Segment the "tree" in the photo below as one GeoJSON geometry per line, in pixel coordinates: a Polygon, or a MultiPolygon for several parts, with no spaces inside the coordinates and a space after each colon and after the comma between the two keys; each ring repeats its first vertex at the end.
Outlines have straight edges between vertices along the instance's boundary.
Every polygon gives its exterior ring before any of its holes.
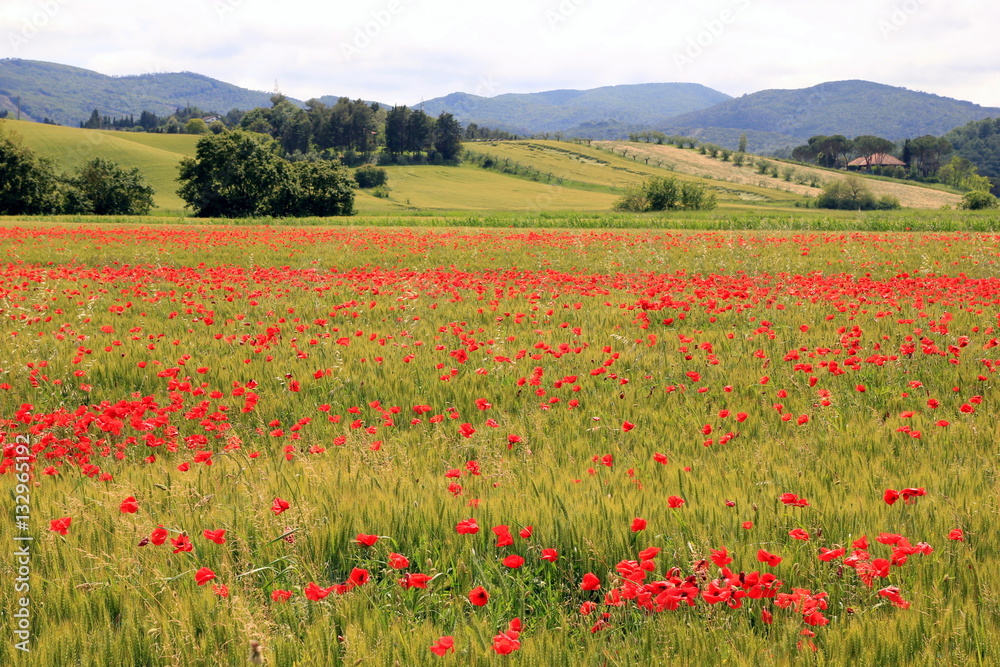
{"type": "Polygon", "coordinates": [[[456,160],[461,152],[461,142],[462,130],[461,126],[451,113],[442,112],[435,123],[434,142],[434,149],[447,161],[456,160]]]}
{"type": "Polygon", "coordinates": [[[979,175],[976,166],[966,158],[958,156],[953,156],[950,161],[939,170],[938,177],[941,182],[964,191],[989,191],[992,185],[987,177],[979,175]]]}
{"type": "Polygon", "coordinates": [[[818,163],[822,166],[830,168],[836,167],[839,161],[846,161],[846,155],[851,149],[851,141],[842,135],[833,135],[829,136],[821,135],[817,135],[809,138],[808,145],[816,152],[818,163]]]}
{"type": "Polygon", "coordinates": [[[274,210],[274,214],[286,216],[339,216],[352,215],[354,211],[354,181],[344,167],[327,161],[293,163],[283,192],[278,194],[282,204],[274,210]]]}
{"type": "Polygon", "coordinates": [[[10,215],[59,213],[61,205],[57,179],[51,161],[38,157],[15,135],[7,135],[0,129],[0,214],[10,215]]]}
{"type": "Polygon", "coordinates": [[[77,189],[82,196],[77,201],[81,199],[89,204],[86,211],[99,215],[147,215],[152,208],[154,191],[145,181],[138,168],[126,169],[115,163],[100,157],[96,157],[78,169],[74,177],[68,180],[69,185],[77,189]]]}
{"type": "Polygon", "coordinates": [[[740,138],[739,136],[738,152],[745,153],[747,149],[747,144],[748,142],[746,133],[741,133],[740,138]]]}
{"type": "Polygon", "coordinates": [[[890,154],[895,148],[894,142],[874,135],[861,135],[854,138],[852,142],[853,149],[856,154],[863,159],[866,167],[870,167],[875,155],[882,154],[890,154]]]}
{"type": "Polygon", "coordinates": [[[936,174],[940,168],[943,158],[952,152],[952,146],[946,139],[927,134],[910,142],[910,151],[919,173],[925,178],[936,174]]]}
{"type": "Polygon", "coordinates": [[[434,123],[433,119],[421,110],[413,110],[409,115],[407,120],[406,135],[406,150],[413,154],[417,154],[423,151],[429,150],[432,146],[432,142],[434,127],[434,123]]]}
{"type": "Polygon", "coordinates": [[[385,129],[385,143],[386,151],[393,157],[400,155],[406,150],[408,142],[407,135],[408,122],[410,111],[407,106],[394,106],[387,114],[385,129]]]}
{"type": "Polygon", "coordinates": [[[178,194],[199,217],[259,217],[271,215],[279,189],[287,177],[287,167],[282,159],[273,153],[260,137],[238,130],[217,135],[206,135],[197,144],[195,158],[186,158],[181,161],[178,194]]]}
{"type": "Polygon", "coordinates": [[[187,158],[181,161],[178,193],[198,217],[242,217],[326,215],[349,215],[354,213],[353,181],[343,168],[328,161],[290,163],[274,152],[274,144],[257,135],[238,130],[217,135],[206,135],[197,143],[195,159],[187,158]]]}
{"type": "Polygon", "coordinates": [[[195,135],[206,134],[209,132],[209,127],[202,118],[191,118],[185,125],[185,132],[188,134],[197,134],[195,135]]]}

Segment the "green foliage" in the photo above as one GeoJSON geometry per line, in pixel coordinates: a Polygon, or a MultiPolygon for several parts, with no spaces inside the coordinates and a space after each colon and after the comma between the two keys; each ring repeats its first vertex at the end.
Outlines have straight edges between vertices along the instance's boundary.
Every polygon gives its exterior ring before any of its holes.
{"type": "Polygon", "coordinates": [[[862,178],[852,174],[846,178],[834,180],[827,185],[816,201],[816,207],[821,208],[848,210],[890,210],[900,208],[899,200],[887,195],[877,199],[871,192],[862,178]]]}
{"type": "Polygon", "coordinates": [[[206,135],[198,144],[195,159],[184,159],[180,166],[180,195],[199,217],[244,217],[326,215],[349,215],[353,213],[354,192],[347,171],[328,163],[299,162],[290,163],[275,154],[267,141],[259,136],[243,131],[234,131],[218,135],[206,135]]]}
{"type": "Polygon", "coordinates": [[[434,148],[444,161],[453,161],[457,159],[461,151],[462,127],[451,113],[441,112],[434,124],[434,148]]]}
{"type": "Polygon", "coordinates": [[[96,157],[77,170],[76,175],[69,180],[69,184],[79,192],[81,196],[68,201],[66,206],[67,212],[87,212],[99,215],[147,215],[153,206],[154,189],[145,182],[142,174],[138,168],[126,169],[104,158],[96,157]],[[74,210],[73,206],[81,206],[82,210],[74,210]]]}
{"type": "Polygon", "coordinates": [[[51,161],[37,156],[17,136],[9,135],[0,129],[0,213],[8,215],[58,213],[61,208],[61,198],[59,194],[56,176],[51,161]]]}
{"type": "Polygon", "coordinates": [[[641,212],[653,212],[669,210],[709,210],[716,208],[716,200],[714,194],[708,192],[701,184],[689,182],[678,182],[676,178],[662,177],[653,177],[638,185],[628,187],[620,199],[615,202],[614,209],[618,211],[641,212]]]}
{"type": "MultiPolygon", "coordinates": [[[[950,131],[943,137],[952,144],[957,155],[969,160],[977,168],[978,173],[991,179],[995,183],[1000,183],[1000,114],[996,118],[974,121],[950,131]]],[[[994,192],[1000,192],[1000,189],[994,188],[994,192]]]]}
{"type": "Polygon", "coordinates": [[[938,171],[938,177],[941,182],[964,191],[989,191],[992,185],[988,177],[978,175],[978,169],[972,162],[965,158],[956,155],[938,171]]]}
{"type": "Polygon", "coordinates": [[[208,126],[202,118],[191,118],[185,125],[185,132],[188,134],[194,134],[198,135],[202,134],[206,134],[210,131],[208,126]]]}
{"type": "Polygon", "coordinates": [[[373,165],[365,165],[354,170],[354,178],[359,188],[372,188],[386,184],[388,180],[388,173],[385,169],[377,167],[373,165]]]}
{"type": "Polygon", "coordinates": [[[998,207],[998,198],[986,190],[973,190],[965,194],[960,205],[960,209],[971,210],[993,209],[998,207]]]}

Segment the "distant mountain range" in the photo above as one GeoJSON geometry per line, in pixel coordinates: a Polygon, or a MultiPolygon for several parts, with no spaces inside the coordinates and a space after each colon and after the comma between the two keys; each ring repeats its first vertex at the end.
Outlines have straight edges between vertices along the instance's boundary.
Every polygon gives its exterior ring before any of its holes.
{"type": "Polygon", "coordinates": [[[1000,108],[990,108],[964,101],[861,80],[822,83],[809,88],[788,90],[766,90],[729,100],[708,108],[677,116],[656,128],[668,133],[692,135],[722,145],[733,145],[740,133],[747,132],[751,150],[760,151],[801,144],[814,135],[842,134],[850,138],[864,134],[871,134],[894,140],[909,138],[930,134],[941,135],[958,126],[989,117],[1000,117],[1000,108]]]}
{"type": "Polygon", "coordinates": [[[471,123],[520,134],[554,133],[561,132],[569,136],[579,135],[585,127],[648,128],[665,122],[675,116],[708,108],[731,99],[728,95],[699,84],[687,83],[653,83],[602,87],[589,90],[560,90],[523,94],[505,94],[492,97],[483,97],[466,93],[455,93],[423,102],[419,105],[427,113],[436,116],[446,110],[465,126],[471,123]]]}
{"type": "MultiPolygon", "coordinates": [[[[589,90],[562,90],[486,97],[460,92],[411,105],[435,116],[444,111],[452,113],[463,125],[476,124],[523,135],[544,134],[600,139],[622,139],[632,132],[655,129],[670,134],[683,134],[729,147],[736,147],[741,134],[747,133],[750,151],[763,152],[799,145],[815,134],[872,134],[895,140],[929,134],[940,135],[971,121],[1000,116],[1000,109],[866,81],[855,80],[823,83],[809,88],[790,90],[766,90],[736,98],[696,83],[658,83],[601,87],[589,90]]],[[[235,108],[244,110],[270,105],[270,93],[249,90],[191,72],[114,77],[75,67],[37,61],[3,58],[0,62],[0,109],[16,110],[16,98],[20,97],[22,118],[38,121],[48,118],[57,123],[74,126],[87,119],[96,107],[103,116],[138,116],[144,109],[164,116],[187,105],[223,114],[235,108]]],[[[337,95],[319,98],[327,104],[336,103],[337,95]]]]}

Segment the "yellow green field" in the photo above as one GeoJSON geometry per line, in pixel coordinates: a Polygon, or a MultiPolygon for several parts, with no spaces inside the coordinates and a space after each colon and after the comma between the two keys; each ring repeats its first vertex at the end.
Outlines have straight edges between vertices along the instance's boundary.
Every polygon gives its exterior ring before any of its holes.
{"type": "Polygon", "coordinates": [[[141,170],[147,182],[155,189],[156,210],[179,212],[184,208],[184,201],[177,196],[177,167],[182,157],[194,157],[198,136],[120,132],[63,127],[30,122],[5,120],[0,122],[2,129],[22,136],[27,146],[40,154],[53,158],[59,171],[70,172],[95,157],[102,157],[130,168],[135,166],[141,170]]]}

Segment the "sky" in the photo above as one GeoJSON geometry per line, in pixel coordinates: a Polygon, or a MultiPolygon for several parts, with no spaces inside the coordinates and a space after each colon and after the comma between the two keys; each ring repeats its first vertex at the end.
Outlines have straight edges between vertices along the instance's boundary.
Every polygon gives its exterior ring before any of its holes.
{"type": "Polygon", "coordinates": [[[802,88],[834,80],[863,79],[1000,107],[1000,50],[993,47],[1000,22],[1000,4],[978,0],[698,0],[507,0],[493,4],[471,0],[282,0],[174,0],[170,3],[97,0],[3,0],[0,10],[0,57],[56,62],[114,75],[191,71],[255,90],[275,90],[299,99],[332,95],[409,105],[457,91],[487,96],[568,88],[586,89],[609,85],[661,82],[697,82],[733,96],[774,88],[802,88]]]}

